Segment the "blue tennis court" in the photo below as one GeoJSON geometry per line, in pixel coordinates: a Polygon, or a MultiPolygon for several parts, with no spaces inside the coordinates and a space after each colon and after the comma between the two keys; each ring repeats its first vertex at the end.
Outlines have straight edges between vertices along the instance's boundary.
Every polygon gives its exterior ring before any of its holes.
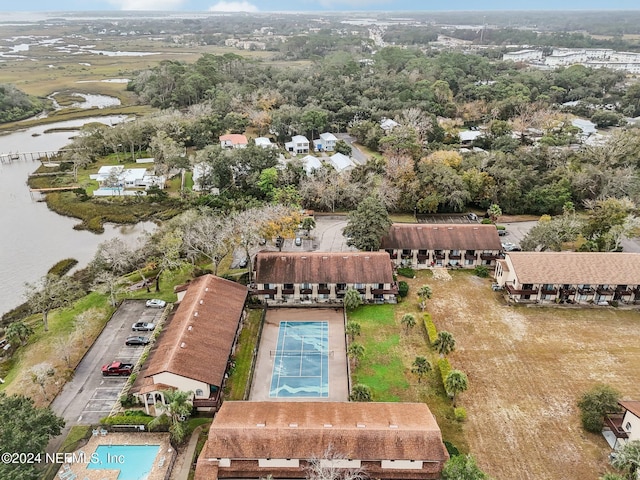
{"type": "Polygon", "coordinates": [[[271,384],[269,396],[274,398],[293,397],[329,397],[328,374],[328,360],[331,353],[328,349],[328,322],[324,321],[304,322],[281,321],[279,325],[278,337],[276,350],[270,352],[274,360],[271,384]]]}

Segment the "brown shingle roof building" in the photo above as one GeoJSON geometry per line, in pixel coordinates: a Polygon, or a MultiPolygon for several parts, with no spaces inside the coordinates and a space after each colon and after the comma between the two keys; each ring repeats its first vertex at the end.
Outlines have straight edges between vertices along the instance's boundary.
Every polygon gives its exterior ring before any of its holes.
{"type": "Polygon", "coordinates": [[[354,252],[330,253],[306,252],[302,253],[280,252],[259,252],[256,258],[256,282],[260,284],[303,283],[384,283],[389,284],[393,283],[393,273],[389,255],[384,252],[354,252]]]}
{"type": "Polygon", "coordinates": [[[329,451],[346,466],[363,469],[365,474],[372,478],[425,479],[438,478],[448,454],[443,444],[439,427],[426,404],[347,402],[224,402],[211,425],[208,440],[199,458],[196,479],[200,480],[230,477],[258,477],[270,474],[278,478],[301,478],[309,459],[327,459],[329,451]]]}
{"type": "Polygon", "coordinates": [[[508,252],[505,262],[510,265],[519,284],[563,284],[618,285],[640,285],[640,254],[635,253],[603,252],[508,252]]]}
{"type": "Polygon", "coordinates": [[[495,226],[478,224],[393,224],[390,229],[389,234],[382,239],[381,249],[433,250],[501,250],[502,246],[495,226]]]}
{"type": "Polygon", "coordinates": [[[210,385],[221,386],[223,382],[228,360],[234,344],[248,291],[243,285],[211,275],[204,275],[193,280],[173,317],[162,333],[144,373],[146,378],[165,372],[200,381],[210,385]]]}

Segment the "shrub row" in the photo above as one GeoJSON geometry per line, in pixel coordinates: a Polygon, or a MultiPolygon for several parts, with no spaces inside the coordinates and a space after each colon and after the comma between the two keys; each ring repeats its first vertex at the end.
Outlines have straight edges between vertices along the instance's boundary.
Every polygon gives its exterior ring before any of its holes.
{"type": "Polygon", "coordinates": [[[440,372],[442,381],[444,386],[447,377],[451,371],[452,369],[449,360],[446,358],[442,358],[438,360],[438,365],[440,372]]]}
{"type": "Polygon", "coordinates": [[[48,273],[58,276],[62,276],[67,274],[70,270],[78,264],[78,260],[72,258],[68,258],[58,262],[49,269],[48,273]]]}
{"type": "Polygon", "coordinates": [[[104,425],[147,425],[155,418],[142,412],[137,413],[139,414],[126,414],[128,413],[113,416],[109,417],[105,417],[100,420],[100,423],[104,425]]]}
{"type": "Polygon", "coordinates": [[[430,314],[425,312],[424,317],[424,323],[428,337],[430,345],[434,345],[433,344],[437,338],[437,329],[434,323],[430,314]]]}
{"type": "Polygon", "coordinates": [[[399,275],[409,278],[414,278],[415,276],[415,271],[411,268],[405,267],[401,267],[397,269],[398,276],[399,275]]]}

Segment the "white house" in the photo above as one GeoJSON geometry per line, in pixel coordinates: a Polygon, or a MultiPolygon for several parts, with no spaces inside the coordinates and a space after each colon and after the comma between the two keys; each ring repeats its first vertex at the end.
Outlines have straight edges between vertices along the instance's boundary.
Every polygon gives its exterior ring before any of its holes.
{"type": "Polygon", "coordinates": [[[338,172],[342,172],[346,170],[350,170],[355,167],[355,163],[351,159],[351,158],[341,153],[337,153],[329,157],[329,161],[334,167],[338,172]]]}
{"type": "Polygon", "coordinates": [[[322,162],[318,158],[311,155],[307,155],[301,159],[302,164],[303,163],[305,171],[307,175],[311,175],[314,171],[320,169],[322,166],[322,162]]]}
{"type": "Polygon", "coordinates": [[[286,150],[293,153],[300,154],[305,153],[309,153],[309,140],[305,136],[299,135],[295,135],[290,142],[285,143],[286,150]]]}
{"type": "Polygon", "coordinates": [[[193,166],[192,177],[194,183],[192,187],[194,191],[206,191],[218,195],[219,193],[219,188],[211,186],[209,181],[206,177],[210,175],[211,165],[206,163],[199,163],[193,166]]]}
{"type": "Polygon", "coordinates": [[[222,148],[246,148],[248,144],[248,141],[245,135],[239,134],[227,134],[219,137],[220,143],[222,148]]]}
{"type": "Polygon", "coordinates": [[[268,137],[258,137],[254,139],[255,145],[264,148],[271,148],[275,147],[275,146],[268,137]]]}
{"type": "Polygon", "coordinates": [[[334,151],[337,140],[338,140],[336,136],[331,133],[321,133],[319,139],[313,140],[314,148],[317,151],[334,151]]]}
{"type": "Polygon", "coordinates": [[[617,449],[632,441],[640,441],[640,401],[619,401],[618,403],[622,410],[621,413],[610,414],[605,417],[605,426],[603,430],[603,434],[608,443],[613,449],[617,449]]]}
{"type": "Polygon", "coordinates": [[[137,183],[142,181],[147,171],[145,168],[130,168],[126,169],[122,166],[117,165],[113,166],[101,166],[97,174],[90,175],[90,178],[97,181],[101,186],[116,187],[135,187],[137,183]]]}
{"type": "Polygon", "coordinates": [[[388,132],[392,131],[395,127],[399,126],[399,123],[391,119],[386,118],[382,118],[380,123],[380,127],[386,132],[388,132]]]}

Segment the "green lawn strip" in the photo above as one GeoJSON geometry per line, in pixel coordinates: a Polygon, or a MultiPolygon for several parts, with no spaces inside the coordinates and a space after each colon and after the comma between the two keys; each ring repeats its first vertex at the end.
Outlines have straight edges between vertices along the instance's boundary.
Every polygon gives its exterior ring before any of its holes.
{"type": "MultiPolygon", "coordinates": [[[[71,453],[78,449],[91,435],[92,426],[73,426],[70,430],[62,444],[59,450],[59,452],[71,453]]],[[[41,480],[51,480],[55,479],[60,466],[57,464],[47,464],[42,472],[41,480]]]]}
{"type": "Polygon", "coordinates": [[[226,393],[225,397],[230,400],[243,400],[252,365],[253,353],[257,345],[258,334],[260,327],[262,313],[262,309],[250,309],[242,329],[234,359],[235,366],[226,384],[226,393]]]}

